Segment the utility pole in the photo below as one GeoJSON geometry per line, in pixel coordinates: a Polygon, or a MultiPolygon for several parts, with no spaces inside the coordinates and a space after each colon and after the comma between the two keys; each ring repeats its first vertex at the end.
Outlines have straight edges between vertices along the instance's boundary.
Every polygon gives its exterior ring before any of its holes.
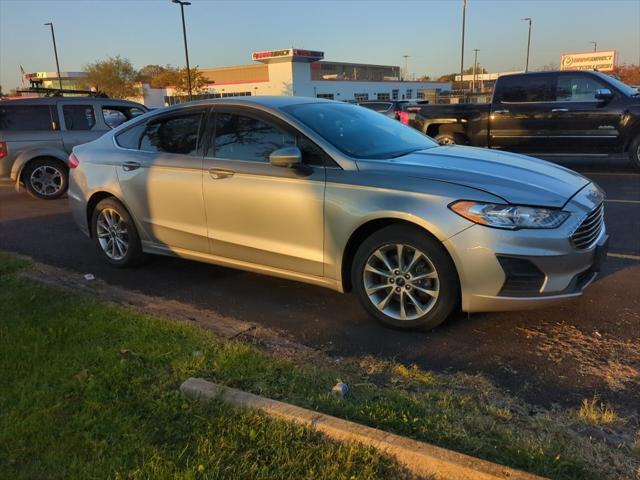
{"type": "Polygon", "coordinates": [[[185,19],[184,14],[184,7],[192,4],[187,1],[176,0],[172,0],[172,3],[180,4],[181,12],[184,44],[186,61],[187,76],[188,90],[189,100],[192,101],[192,91],[190,70],[189,61],[187,40],[186,31],[185,19]]]}
{"type": "Polygon", "coordinates": [[[528,29],[528,41],[527,46],[526,63],[525,72],[528,72],[529,64],[530,46],[531,36],[532,22],[532,18],[528,17],[521,19],[524,21],[528,21],[529,26],[528,29]]]}
{"type": "Polygon", "coordinates": [[[467,4],[467,0],[463,0],[463,5],[462,28],[461,52],[460,76],[461,86],[461,91],[463,88],[464,63],[464,51],[465,33],[466,11],[467,4]]]}
{"type": "Polygon", "coordinates": [[[597,43],[596,41],[592,41],[589,43],[593,44],[594,47],[593,50],[595,53],[597,50],[597,43]]]}
{"type": "Polygon", "coordinates": [[[62,84],[59,64],[58,57],[56,42],[55,38],[54,27],[52,22],[50,22],[43,24],[50,26],[52,36],[54,51],[56,66],[59,85],[60,90],[62,90],[63,89],[62,84]]]}
{"type": "Polygon", "coordinates": [[[473,88],[474,93],[476,89],[476,85],[477,65],[478,67],[477,58],[479,49],[474,49],[475,56],[474,57],[473,77],[473,88]]]}

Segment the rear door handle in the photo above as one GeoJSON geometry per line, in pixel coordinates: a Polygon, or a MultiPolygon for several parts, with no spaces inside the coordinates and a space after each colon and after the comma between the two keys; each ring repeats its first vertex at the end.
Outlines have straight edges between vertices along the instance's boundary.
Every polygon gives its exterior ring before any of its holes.
{"type": "Polygon", "coordinates": [[[125,162],[122,166],[124,171],[130,171],[135,170],[141,167],[141,165],[139,162],[129,161],[127,162],[125,162]]]}
{"type": "Polygon", "coordinates": [[[566,108],[555,108],[550,111],[554,112],[566,112],[570,111],[566,108]]]}
{"type": "Polygon", "coordinates": [[[502,109],[498,110],[494,110],[493,113],[501,114],[508,113],[509,113],[509,110],[505,109],[502,109]]]}
{"type": "Polygon", "coordinates": [[[214,179],[221,179],[228,178],[234,175],[235,172],[231,170],[219,169],[211,168],[213,169],[209,169],[209,175],[214,179]]]}

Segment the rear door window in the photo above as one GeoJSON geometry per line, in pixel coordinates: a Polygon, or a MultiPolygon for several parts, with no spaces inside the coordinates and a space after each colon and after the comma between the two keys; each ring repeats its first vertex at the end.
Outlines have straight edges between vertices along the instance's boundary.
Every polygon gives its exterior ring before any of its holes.
{"type": "Polygon", "coordinates": [[[554,76],[550,75],[514,75],[501,77],[498,81],[496,92],[496,101],[510,103],[539,102],[548,102],[555,101],[556,91],[556,84],[554,76]]]}
{"type": "Polygon", "coordinates": [[[0,105],[0,130],[17,131],[49,131],[54,130],[54,125],[50,107],[49,105],[0,105]]]}
{"type": "Polygon", "coordinates": [[[96,124],[95,113],[92,105],[63,105],[63,115],[66,127],[67,130],[78,131],[84,131],[93,129],[96,124]]]}
{"type": "Polygon", "coordinates": [[[161,152],[177,154],[192,155],[197,154],[198,142],[202,112],[198,111],[193,113],[187,113],[153,120],[148,123],[140,140],[140,150],[151,152],[161,152]]]}

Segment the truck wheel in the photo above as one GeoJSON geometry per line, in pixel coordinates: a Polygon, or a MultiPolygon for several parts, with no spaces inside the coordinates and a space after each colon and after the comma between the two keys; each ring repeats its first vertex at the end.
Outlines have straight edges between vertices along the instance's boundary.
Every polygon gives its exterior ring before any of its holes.
{"type": "Polygon", "coordinates": [[[451,132],[442,133],[435,136],[435,140],[442,145],[467,145],[468,143],[467,138],[463,134],[459,133],[451,132]]]}
{"type": "Polygon", "coordinates": [[[640,170],[640,134],[632,141],[629,152],[629,156],[630,166],[636,170],[640,170]]]}
{"type": "Polygon", "coordinates": [[[392,327],[403,329],[430,329],[445,321],[459,303],[459,286],[457,273],[454,264],[439,241],[419,229],[406,225],[391,225],[374,233],[362,243],[355,254],[352,271],[352,284],[356,295],[367,312],[375,318],[392,327]]]}
{"type": "Polygon", "coordinates": [[[58,198],[66,192],[68,185],[68,169],[63,163],[56,159],[50,158],[42,158],[33,160],[26,165],[22,176],[27,192],[34,198],[50,200],[58,198]]]}

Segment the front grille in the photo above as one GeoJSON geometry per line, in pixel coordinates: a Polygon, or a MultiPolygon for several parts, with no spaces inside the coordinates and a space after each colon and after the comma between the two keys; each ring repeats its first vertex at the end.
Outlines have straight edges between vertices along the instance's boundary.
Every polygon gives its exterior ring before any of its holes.
{"type": "Polygon", "coordinates": [[[583,221],[571,236],[571,240],[574,246],[578,250],[583,250],[588,248],[593,244],[600,234],[604,225],[604,203],[602,203],[592,211],[583,221]]]}

